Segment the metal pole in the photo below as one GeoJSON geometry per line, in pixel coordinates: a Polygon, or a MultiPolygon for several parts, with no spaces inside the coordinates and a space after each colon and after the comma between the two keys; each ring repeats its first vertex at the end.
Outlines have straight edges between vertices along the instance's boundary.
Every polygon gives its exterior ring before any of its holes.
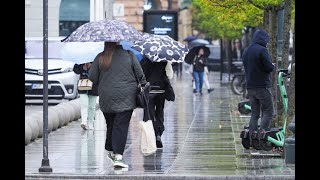
{"type": "Polygon", "coordinates": [[[39,172],[52,172],[52,169],[49,164],[48,153],[48,0],[43,0],[43,36],[44,34],[43,41],[43,157],[41,167],[39,168],[39,172]]]}
{"type": "Polygon", "coordinates": [[[105,13],[106,17],[104,18],[108,19],[112,19],[110,20],[114,19],[113,16],[113,8],[114,0],[106,0],[104,1],[105,13]]]}
{"type": "Polygon", "coordinates": [[[172,0],[168,0],[168,10],[171,10],[172,8],[172,0]]]}
{"type": "Polygon", "coordinates": [[[222,81],[223,69],[223,52],[222,54],[223,50],[223,41],[224,40],[220,39],[220,81],[222,81]]]}

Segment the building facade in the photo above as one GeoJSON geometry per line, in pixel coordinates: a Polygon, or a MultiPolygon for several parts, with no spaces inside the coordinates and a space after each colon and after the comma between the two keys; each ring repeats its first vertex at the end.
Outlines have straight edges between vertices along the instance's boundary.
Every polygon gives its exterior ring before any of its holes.
{"type": "MultiPolygon", "coordinates": [[[[181,42],[184,37],[192,34],[191,25],[191,15],[188,8],[180,9],[179,7],[181,3],[186,3],[182,0],[50,0],[48,3],[48,36],[51,37],[67,36],[78,27],[87,22],[104,19],[105,18],[121,20],[128,22],[138,30],[143,32],[143,12],[150,9],[165,10],[169,9],[179,11],[179,39],[181,42]]],[[[25,37],[43,37],[43,0],[25,0],[25,37]]]]}

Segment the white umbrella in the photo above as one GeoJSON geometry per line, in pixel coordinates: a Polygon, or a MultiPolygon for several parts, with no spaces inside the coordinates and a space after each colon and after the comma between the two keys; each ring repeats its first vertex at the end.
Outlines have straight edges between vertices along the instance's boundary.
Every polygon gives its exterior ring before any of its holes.
{"type": "Polygon", "coordinates": [[[60,52],[61,54],[62,59],[71,61],[76,63],[77,64],[81,64],[93,61],[96,56],[101,52],[104,50],[104,42],[67,42],[69,43],[64,43],[64,45],[60,52]]]}

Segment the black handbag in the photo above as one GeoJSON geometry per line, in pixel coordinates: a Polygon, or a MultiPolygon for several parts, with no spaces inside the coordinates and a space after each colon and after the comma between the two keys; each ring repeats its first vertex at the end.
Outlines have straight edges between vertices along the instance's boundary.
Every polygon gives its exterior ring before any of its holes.
{"type": "MultiPolygon", "coordinates": [[[[136,102],[137,108],[147,108],[149,101],[149,95],[151,87],[150,88],[150,84],[148,81],[146,84],[142,85],[139,79],[136,75],[134,68],[132,66],[133,73],[137,82],[137,87],[136,102]]],[[[131,55],[131,60],[133,61],[132,55],[129,53],[130,57],[131,55]]]]}
{"type": "Polygon", "coordinates": [[[138,85],[138,89],[137,91],[136,100],[137,108],[147,108],[149,101],[150,84],[148,81],[143,87],[140,82],[138,85]]]}

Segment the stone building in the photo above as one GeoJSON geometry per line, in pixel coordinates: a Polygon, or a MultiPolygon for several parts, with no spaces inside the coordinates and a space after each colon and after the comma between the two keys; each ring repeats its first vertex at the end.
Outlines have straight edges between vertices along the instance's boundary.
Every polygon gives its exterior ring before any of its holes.
{"type": "MultiPolygon", "coordinates": [[[[178,11],[179,17],[179,41],[192,33],[191,26],[191,14],[187,7],[190,4],[191,0],[50,0],[48,3],[48,36],[51,37],[66,36],[81,25],[87,22],[109,18],[123,20],[129,23],[141,32],[143,29],[143,11],[150,9],[165,10],[169,9],[178,11]],[[179,6],[183,4],[183,9],[179,6]]],[[[25,0],[25,37],[39,37],[43,36],[43,0],[25,0]]]]}

